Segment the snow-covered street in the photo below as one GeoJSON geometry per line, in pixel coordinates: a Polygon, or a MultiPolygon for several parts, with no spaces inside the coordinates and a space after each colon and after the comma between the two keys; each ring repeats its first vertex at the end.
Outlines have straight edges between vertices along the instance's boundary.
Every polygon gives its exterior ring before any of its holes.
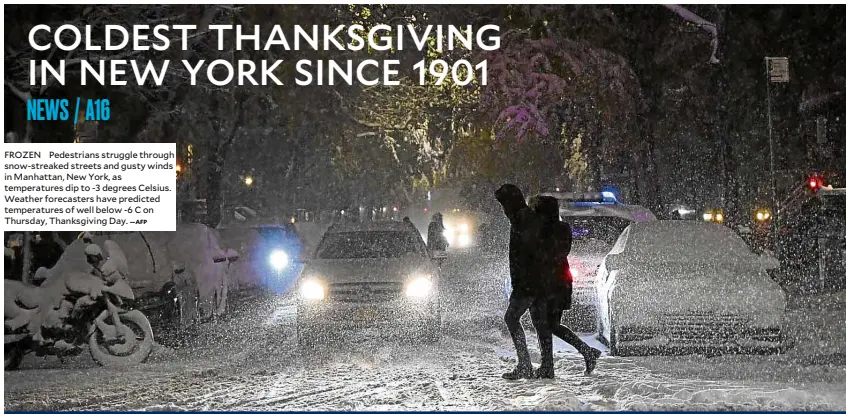
{"type": "MultiPolygon", "coordinates": [[[[20,371],[4,373],[6,410],[522,410],[647,410],[845,410],[846,404],[846,302],[842,296],[799,301],[791,305],[792,329],[799,344],[786,355],[766,356],[756,355],[709,357],[704,356],[601,358],[595,375],[584,377],[581,357],[570,347],[556,341],[556,380],[503,381],[499,375],[513,367],[513,349],[500,318],[505,306],[506,262],[502,259],[457,253],[445,263],[444,339],[437,345],[407,343],[375,334],[347,336],[309,352],[298,350],[294,324],[295,308],[289,298],[275,298],[238,311],[229,320],[206,324],[188,347],[177,349],[157,348],[149,362],[131,370],[97,368],[87,353],[62,364],[58,360],[27,357],[20,371]]],[[[531,332],[529,341],[536,363],[539,358],[531,332]]],[[[593,346],[600,347],[591,334],[583,335],[593,346]]]]}

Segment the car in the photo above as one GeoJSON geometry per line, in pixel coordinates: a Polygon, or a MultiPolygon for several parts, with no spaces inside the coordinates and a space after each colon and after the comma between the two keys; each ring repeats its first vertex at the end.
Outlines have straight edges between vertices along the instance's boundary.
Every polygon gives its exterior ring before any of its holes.
{"type": "Polygon", "coordinates": [[[286,294],[293,287],[302,270],[308,254],[308,243],[298,231],[293,223],[282,223],[278,224],[263,224],[244,226],[229,226],[219,229],[222,238],[227,245],[236,248],[240,253],[240,259],[233,266],[233,277],[240,291],[267,291],[277,294],[286,294]]]}
{"type": "Polygon", "coordinates": [[[401,333],[428,341],[439,341],[441,320],[439,293],[439,265],[443,257],[429,252],[418,231],[405,223],[393,221],[380,222],[342,223],[332,225],[326,232],[304,269],[298,284],[297,327],[299,344],[307,346],[345,330],[378,329],[382,334],[401,333]]]}
{"type": "MultiPolygon", "coordinates": [[[[240,257],[235,249],[227,249],[216,230],[199,223],[178,223],[174,232],[88,232],[95,243],[102,245],[106,239],[115,241],[126,254],[130,277],[128,281],[136,296],[136,307],[143,312],[157,328],[157,336],[164,332],[168,337],[179,336],[188,328],[203,320],[224,315],[228,309],[229,288],[231,283],[230,265],[240,257]]],[[[57,263],[50,271],[67,271],[75,269],[88,269],[84,252],[83,233],[69,245],[57,263]]]]}
{"type": "Polygon", "coordinates": [[[778,268],[778,262],[773,257],[754,255],[739,236],[726,226],[708,222],[675,220],[632,223],[625,229],[601,264],[597,274],[598,322],[599,339],[607,344],[612,355],[630,355],[660,353],[694,352],[777,352],[788,345],[783,333],[786,300],[785,293],[766,271],[778,268]]]}
{"type": "Polygon", "coordinates": [[[786,264],[786,277],[790,278],[789,283],[804,290],[819,291],[836,291],[846,289],[846,188],[824,187],[806,197],[795,209],[786,208],[779,218],[779,242],[776,249],[776,256],[786,264]]]}
{"type": "Polygon", "coordinates": [[[593,332],[596,327],[596,272],[603,259],[610,250],[617,238],[630,223],[645,221],[655,221],[656,217],[649,209],[636,205],[620,203],[612,192],[569,193],[563,192],[543,193],[559,200],[559,216],[571,226],[573,241],[568,260],[573,281],[573,298],[571,310],[564,314],[563,322],[577,331],[593,332]]]}

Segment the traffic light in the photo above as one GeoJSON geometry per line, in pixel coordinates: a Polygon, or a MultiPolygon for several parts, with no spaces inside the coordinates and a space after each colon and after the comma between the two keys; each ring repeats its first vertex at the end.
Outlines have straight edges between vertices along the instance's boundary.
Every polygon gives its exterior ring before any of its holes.
{"type": "Polygon", "coordinates": [[[815,193],[820,190],[823,186],[823,181],[821,177],[817,174],[814,174],[808,179],[807,186],[809,190],[815,193]]]}

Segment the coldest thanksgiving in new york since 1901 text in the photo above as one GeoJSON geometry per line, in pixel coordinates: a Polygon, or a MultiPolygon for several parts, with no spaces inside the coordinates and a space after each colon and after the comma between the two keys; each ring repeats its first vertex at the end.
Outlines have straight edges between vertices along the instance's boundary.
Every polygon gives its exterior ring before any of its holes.
{"type": "MultiPolygon", "coordinates": [[[[95,42],[90,26],[63,25],[55,28],[38,24],[29,31],[29,42],[35,50],[44,51],[54,47],[67,51],[81,49],[88,53],[102,51],[124,51],[127,59],[111,57],[108,61],[81,57],[77,59],[81,86],[95,83],[101,85],[153,84],[160,86],[170,70],[178,71],[194,85],[207,82],[212,85],[223,86],[235,82],[239,85],[285,85],[292,82],[299,86],[348,84],[359,83],[365,85],[399,85],[399,59],[323,60],[302,59],[296,62],[293,79],[286,79],[278,73],[283,60],[231,60],[219,59],[208,62],[202,59],[197,61],[181,60],[174,70],[170,60],[140,62],[130,59],[134,52],[150,50],[165,51],[175,46],[187,51],[189,40],[199,32],[197,25],[134,25],[130,29],[117,25],[105,25],[103,42],[95,42]],[[380,76],[364,75],[368,67],[378,67],[380,76]],[[52,42],[39,41],[36,37],[45,33],[51,34],[52,42]]],[[[286,35],[282,26],[209,25],[207,30],[217,37],[217,50],[269,50],[280,47],[288,51],[310,50],[319,51],[400,51],[411,48],[421,51],[430,48],[435,50],[474,49],[489,51],[498,49],[500,45],[498,25],[485,25],[476,29],[472,26],[432,25],[417,28],[413,25],[376,25],[368,29],[361,25],[333,25],[293,26],[293,34],[286,35]]],[[[439,85],[449,78],[460,87],[475,81],[482,85],[487,85],[487,61],[473,62],[463,59],[451,62],[440,59],[423,59],[412,65],[420,85],[439,85]]],[[[55,64],[45,61],[31,60],[30,65],[30,81],[31,85],[46,84],[51,77],[61,84],[65,85],[67,60],[62,60],[55,64]]]]}

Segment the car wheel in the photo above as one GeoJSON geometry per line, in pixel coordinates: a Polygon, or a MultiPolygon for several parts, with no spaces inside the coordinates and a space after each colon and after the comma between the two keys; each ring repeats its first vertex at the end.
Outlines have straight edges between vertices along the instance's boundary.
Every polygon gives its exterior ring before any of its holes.
{"type": "Polygon", "coordinates": [[[219,317],[225,316],[228,312],[229,309],[228,304],[228,286],[225,282],[221,287],[219,296],[216,292],[215,300],[216,308],[216,316],[219,317]]]}
{"type": "Polygon", "coordinates": [[[21,364],[24,354],[23,348],[20,343],[10,343],[4,345],[4,370],[7,371],[17,370],[21,364]]]}
{"type": "Polygon", "coordinates": [[[187,287],[180,291],[177,297],[177,305],[178,313],[176,322],[179,333],[184,334],[199,322],[199,311],[200,307],[199,298],[199,292],[186,286],[187,287]]]}
{"type": "Polygon", "coordinates": [[[183,286],[179,288],[174,299],[173,310],[169,312],[168,319],[164,321],[164,326],[155,330],[154,335],[160,343],[167,346],[179,346],[184,345],[185,340],[190,337],[191,330],[195,327],[198,322],[199,297],[198,292],[189,286],[183,286]]]}

